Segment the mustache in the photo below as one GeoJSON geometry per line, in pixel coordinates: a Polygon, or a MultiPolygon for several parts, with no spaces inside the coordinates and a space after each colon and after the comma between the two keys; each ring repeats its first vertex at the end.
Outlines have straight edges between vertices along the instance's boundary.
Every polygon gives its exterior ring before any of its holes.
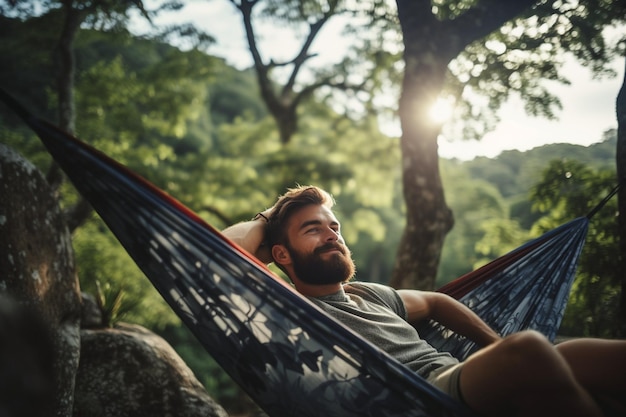
{"type": "Polygon", "coordinates": [[[331,242],[323,245],[319,247],[314,250],[314,254],[318,254],[331,250],[335,249],[340,251],[341,253],[345,255],[346,253],[346,249],[344,245],[335,242],[331,242]]]}

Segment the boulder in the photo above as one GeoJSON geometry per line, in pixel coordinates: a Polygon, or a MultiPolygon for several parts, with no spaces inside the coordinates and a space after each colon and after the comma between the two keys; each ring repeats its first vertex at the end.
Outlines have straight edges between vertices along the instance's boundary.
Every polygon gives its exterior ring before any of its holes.
{"type": "Polygon", "coordinates": [[[50,409],[50,415],[65,416],[70,415],[73,399],[74,377],[78,366],[80,343],[80,322],[81,302],[70,236],[56,198],[40,171],[13,150],[0,143],[0,291],[28,310],[35,313],[50,333],[55,385],[55,399],[50,409]]]}
{"type": "Polygon", "coordinates": [[[226,417],[227,413],[208,394],[176,352],[159,336],[140,326],[125,324],[112,328],[106,328],[94,297],[80,293],[69,232],[56,198],[40,171],[13,150],[0,143],[0,416],[24,417],[127,416],[226,417]]]}
{"type": "Polygon", "coordinates": [[[94,329],[85,329],[81,331],[81,359],[76,381],[74,417],[103,417],[107,416],[124,417],[227,417],[226,411],[212,399],[188,367],[165,340],[141,326],[121,323],[112,328],[94,329]]]}
{"type": "Polygon", "coordinates": [[[0,416],[21,417],[47,416],[55,402],[55,376],[52,340],[47,327],[35,311],[18,303],[5,294],[0,296],[0,416]]]}

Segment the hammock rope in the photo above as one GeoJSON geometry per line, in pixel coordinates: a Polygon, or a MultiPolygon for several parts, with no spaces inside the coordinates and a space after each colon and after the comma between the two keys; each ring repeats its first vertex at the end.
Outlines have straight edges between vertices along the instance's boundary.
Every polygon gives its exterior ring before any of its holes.
{"type": "Polygon", "coordinates": [[[626,181],[626,178],[622,178],[618,183],[609,193],[606,197],[602,200],[588,213],[586,217],[590,219],[607,204],[610,199],[616,194],[626,181]]]}

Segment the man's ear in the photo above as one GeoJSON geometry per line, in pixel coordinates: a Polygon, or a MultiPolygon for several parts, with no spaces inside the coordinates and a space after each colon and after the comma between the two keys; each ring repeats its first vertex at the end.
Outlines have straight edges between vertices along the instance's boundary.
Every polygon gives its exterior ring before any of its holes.
{"type": "Polygon", "coordinates": [[[283,245],[277,244],[272,247],[271,253],[272,251],[272,256],[275,262],[281,265],[287,265],[291,263],[291,259],[288,249],[283,245]]]}

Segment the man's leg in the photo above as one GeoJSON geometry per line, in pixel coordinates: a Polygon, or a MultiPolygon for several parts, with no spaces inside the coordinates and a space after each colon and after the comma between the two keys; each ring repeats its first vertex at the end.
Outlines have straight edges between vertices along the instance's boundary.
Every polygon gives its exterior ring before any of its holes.
{"type": "Polygon", "coordinates": [[[609,408],[622,411],[622,415],[626,415],[626,341],[620,340],[586,339],[576,339],[558,344],[556,348],[568,363],[578,382],[589,392],[603,404],[610,404],[609,408]]]}
{"type": "Polygon", "coordinates": [[[529,331],[512,335],[472,355],[465,361],[460,377],[461,393],[466,403],[477,412],[486,415],[530,416],[534,417],[549,416],[591,417],[602,416],[600,409],[592,397],[577,381],[566,360],[562,357],[548,340],[537,332],[529,331]]]}

